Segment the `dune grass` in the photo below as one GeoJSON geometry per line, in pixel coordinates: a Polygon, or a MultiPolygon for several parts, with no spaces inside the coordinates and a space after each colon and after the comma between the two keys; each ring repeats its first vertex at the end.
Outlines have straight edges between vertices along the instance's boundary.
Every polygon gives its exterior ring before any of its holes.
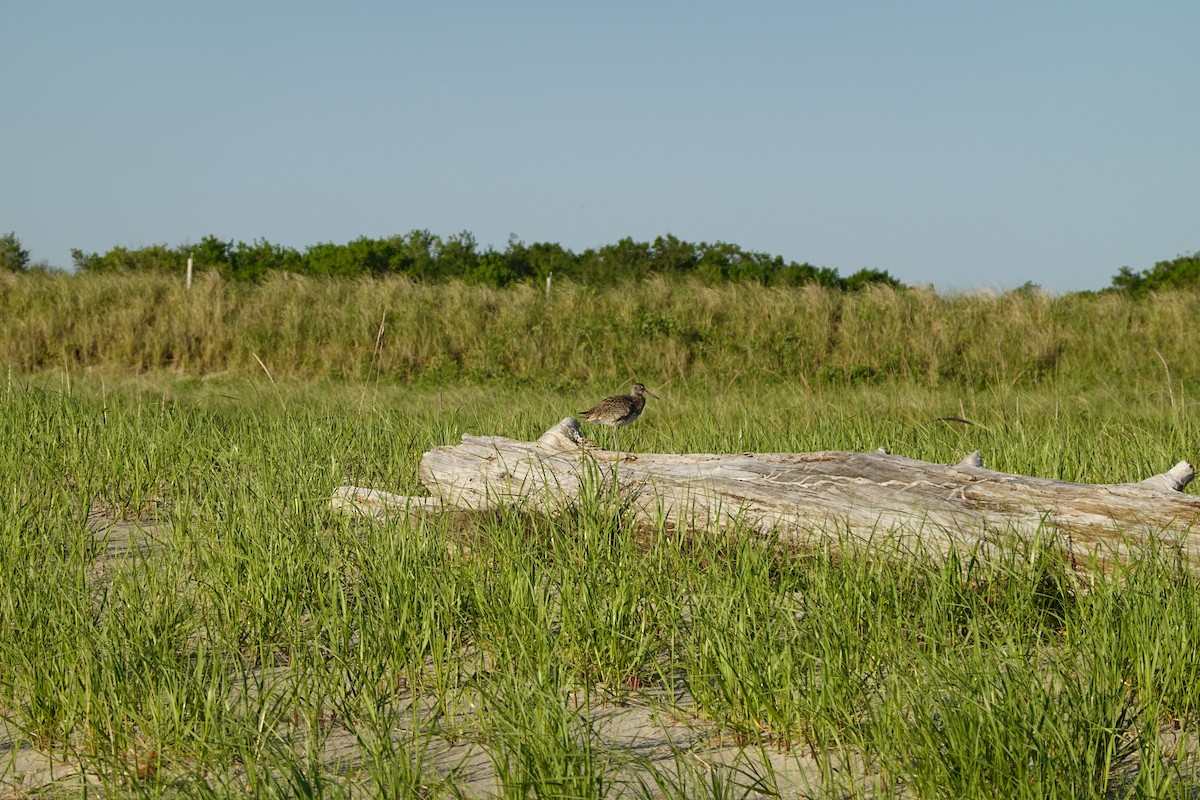
{"type": "MultiPolygon", "coordinates": [[[[380,525],[329,514],[330,490],[346,483],[414,493],[419,453],[471,431],[530,438],[592,397],[580,389],[462,384],[440,387],[273,382],[261,371],[250,380],[116,379],[94,375],[7,376],[0,395],[0,717],[31,747],[85,768],[94,791],[117,796],[354,796],[654,797],[807,796],[1028,797],[1190,796],[1197,788],[1195,728],[1200,707],[1200,591],[1167,541],[1112,575],[1080,573],[1049,531],[1035,542],[1009,542],[988,560],[899,552],[884,534],[869,550],[842,551],[835,530],[827,542],[799,550],[746,534],[639,529],[603,489],[554,519],[513,512],[380,525]],[[687,722],[699,739],[655,754],[614,743],[603,714],[622,703],[687,722]],[[698,760],[705,744],[745,747],[757,766],[724,767],[698,760]],[[470,749],[482,754],[488,778],[471,777],[470,749]]],[[[640,451],[875,449],[951,463],[978,447],[993,468],[1098,483],[1141,479],[1192,453],[1198,435],[1185,387],[1143,394],[1117,386],[1072,396],[1050,386],[947,391],[921,385],[800,388],[735,380],[720,387],[671,383],[626,437],[640,451]]],[[[19,747],[0,752],[15,765],[19,747]]]]}
{"type": "Polygon", "coordinates": [[[265,366],[276,380],[341,380],[438,386],[466,381],[571,389],[581,385],[678,384],[782,383],[804,389],[877,383],[975,389],[1041,386],[1051,381],[1089,387],[1116,383],[1143,391],[1173,390],[1164,373],[1185,377],[1200,373],[1200,354],[1185,334],[1200,311],[1200,293],[1158,293],[1136,300],[1120,294],[1051,296],[1025,291],[947,296],[929,290],[876,287],[855,294],[814,287],[780,288],[734,283],[718,287],[661,278],[603,288],[557,282],[550,295],[530,284],[497,289],[460,283],[420,284],[404,279],[321,280],[278,274],[259,284],[229,283],[207,273],[189,290],[167,276],[149,274],[21,275],[0,275],[0,363],[23,373],[46,371],[105,371],[117,375],[168,372],[178,377],[256,377],[265,366]]]}

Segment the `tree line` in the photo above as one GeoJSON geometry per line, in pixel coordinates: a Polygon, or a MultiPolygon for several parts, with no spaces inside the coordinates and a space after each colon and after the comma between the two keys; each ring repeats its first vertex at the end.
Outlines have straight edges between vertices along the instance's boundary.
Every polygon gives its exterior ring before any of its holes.
{"type": "Polygon", "coordinates": [[[1156,290],[1191,288],[1200,287],[1200,251],[1189,254],[1181,255],[1171,260],[1159,261],[1152,267],[1135,272],[1127,266],[1122,267],[1114,277],[1112,283],[1113,289],[1134,295],[1143,295],[1156,290]]]}
{"type": "MultiPolygon", "coordinates": [[[[767,285],[815,285],[852,291],[877,283],[902,289],[903,284],[885,270],[864,268],[844,277],[833,268],[792,261],[729,243],[690,243],[667,233],[651,242],[638,242],[628,237],[611,244],[576,253],[556,243],[525,243],[513,235],[503,250],[481,246],[468,230],[444,238],[424,229],[378,239],[361,237],[345,244],[319,243],[301,250],[259,239],[249,243],[206,236],[197,243],[170,247],[162,243],[139,248],[114,247],[103,254],[72,249],[72,260],[76,273],[131,271],[182,273],[190,256],[197,271],[213,270],[228,279],[257,281],[275,271],[322,277],[405,275],[420,282],[459,279],[465,282],[502,286],[521,281],[544,281],[550,274],[584,283],[610,282],[659,275],[690,276],[712,284],[734,281],[751,281],[767,285]]],[[[1123,266],[1104,290],[1139,295],[1160,289],[1200,288],[1200,252],[1182,255],[1139,271],[1123,266]]],[[[48,271],[45,262],[34,264],[13,231],[0,237],[0,272],[48,271]]]]}
{"type": "MultiPolygon", "coordinates": [[[[900,287],[902,283],[885,271],[865,268],[843,278],[835,268],[799,263],[725,242],[693,244],[668,234],[644,243],[627,237],[613,244],[576,253],[556,243],[539,242],[528,244],[513,235],[503,249],[481,247],[470,231],[442,237],[427,230],[414,230],[407,234],[380,238],[361,237],[345,244],[323,242],[301,250],[259,239],[249,243],[205,236],[197,243],[171,247],[162,243],[139,248],[114,247],[104,253],[71,250],[76,273],[125,272],[183,273],[190,256],[196,271],[214,270],[227,279],[255,281],[277,271],[317,277],[343,277],[404,275],[421,282],[459,279],[469,283],[503,286],[522,281],[543,281],[551,275],[584,283],[610,282],[659,275],[695,276],[706,282],[752,281],[768,285],[815,284],[852,291],[874,283],[900,287]]],[[[12,233],[7,236],[24,256],[11,259],[10,271],[22,271],[28,267],[28,256],[12,233]]]]}

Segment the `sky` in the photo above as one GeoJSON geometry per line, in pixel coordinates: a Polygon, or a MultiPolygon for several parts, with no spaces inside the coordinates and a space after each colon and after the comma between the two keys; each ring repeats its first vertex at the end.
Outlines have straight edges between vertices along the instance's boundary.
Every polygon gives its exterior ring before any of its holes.
{"type": "Polygon", "coordinates": [[[206,235],[247,243],[260,238],[297,248],[426,229],[443,236],[470,230],[482,245],[503,249],[512,234],[526,242],[555,242],[577,252],[630,237],[641,242],[669,233],[690,242],[723,242],[851,273],[863,267],[886,270],[905,283],[954,291],[1035,283],[1053,292],[1104,288],[1123,265],[1137,270],[1200,249],[1200,66],[1195,47],[1200,5],[1192,0],[1157,2],[605,2],[205,2],[13,2],[3,3],[4,43],[0,50],[0,233],[14,232],[34,260],[68,268],[71,251],[195,242],[206,235]]]}

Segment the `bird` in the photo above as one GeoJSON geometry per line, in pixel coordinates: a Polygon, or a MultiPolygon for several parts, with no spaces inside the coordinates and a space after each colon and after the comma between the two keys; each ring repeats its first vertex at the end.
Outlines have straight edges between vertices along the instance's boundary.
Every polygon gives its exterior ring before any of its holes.
{"type": "Polygon", "coordinates": [[[639,417],[645,407],[647,395],[660,399],[640,383],[634,383],[628,395],[615,395],[607,397],[591,408],[580,413],[581,420],[587,423],[609,425],[613,430],[614,449],[618,450],[617,429],[634,421],[639,417]]]}

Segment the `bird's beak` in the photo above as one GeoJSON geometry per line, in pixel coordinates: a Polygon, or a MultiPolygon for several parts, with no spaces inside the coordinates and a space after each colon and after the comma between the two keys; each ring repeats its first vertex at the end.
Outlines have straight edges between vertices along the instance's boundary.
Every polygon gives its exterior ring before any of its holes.
{"type": "Polygon", "coordinates": [[[657,399],[661,399],[659,396],[648,390],[645,390],[646,394],[647,394],[657,399]]]}

